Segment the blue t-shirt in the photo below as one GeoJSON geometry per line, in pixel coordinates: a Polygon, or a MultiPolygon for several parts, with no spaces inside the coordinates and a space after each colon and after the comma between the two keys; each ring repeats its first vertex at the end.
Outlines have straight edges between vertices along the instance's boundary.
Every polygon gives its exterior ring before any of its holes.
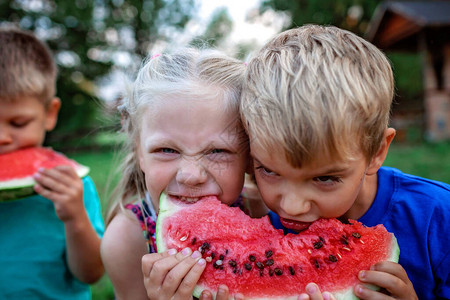
{"type": "MultiPolygon", "coordinates": [[[[66,246],[64,226],[63,222],[59,220],[55,212],[53,203],[49,200],[38,195],[34,195],[26,198],[0,203],[0,299],[25,299],[29,300],[36,299],[92,299],[89,285],[78,281],[70,272],[66,260],[66,246]]],[[[103,236],[104,226],[100,206],[99,198],[94,184],[89,177],[84,177],[83,181],[84,191],[84,203],[89,218],[98,235],[103,236]]]]}
{"type": "MultiPolygon", "coordinates": [[[[358,220],[367,226],[374,226],[378,224],[383,224],[389,232],[394,233],[398,241],[400,252],[399,262],[406,271],[414,287],[419,299],[423,300],[430,299],[450,299],[450,185],[403,173],[399,170],[383,166],[378,172],[378,188],[376,198],[367,212],[358,220]]],[[[269,216],[274,226],[286,230],[281,224],[277,215],[270,211],[269,216]]]]}

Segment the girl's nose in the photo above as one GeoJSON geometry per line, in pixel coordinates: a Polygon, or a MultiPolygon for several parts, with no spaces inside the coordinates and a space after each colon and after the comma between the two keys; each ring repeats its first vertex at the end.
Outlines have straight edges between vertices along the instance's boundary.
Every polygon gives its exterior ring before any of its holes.
{"type": "Polygon", "coordinates": [[[201,161],[183,160],[176,175],[176,179],[179,183],[192,186],[195,186],[206,182],[207,178],[207,172],[200,162],[201,161]]]}

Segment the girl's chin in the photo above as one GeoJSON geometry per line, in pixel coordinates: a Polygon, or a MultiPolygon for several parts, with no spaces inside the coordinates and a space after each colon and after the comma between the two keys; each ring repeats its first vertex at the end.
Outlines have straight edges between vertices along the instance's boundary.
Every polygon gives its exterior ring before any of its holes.
{"type": "Polygon", "coordinates": [[[299,232],[306,230],[312,223],[313,222],[304,222],[298,221],[282,218],[280,216],[280,221],[283,226],[294,231],[299,232]]]}

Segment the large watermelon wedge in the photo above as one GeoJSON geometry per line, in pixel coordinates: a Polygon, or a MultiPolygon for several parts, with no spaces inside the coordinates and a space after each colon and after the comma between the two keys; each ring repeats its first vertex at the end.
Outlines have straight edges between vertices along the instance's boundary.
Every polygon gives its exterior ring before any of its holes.
{"type": "Polygon", "coordinates": [[[52,168],[59,165],[69,165],[75,168],[78,175],[82,177],[86,176],[89,172],[89,168],[79,164],[60,153],[54,151],[50,148],[38,147],[31,147],[3,154],[0,154],[0,201],[4,201],[16,199],[31,195],[34,193],[33,187],[35,182],[32,176],[39,168],[52,168]]]}
{"type": "Polygon", "coordinates": [[[231,294],[242,293],[246,299],[296,299],[298,295],[304,291],[307,283],[314,282],[318,284],[321,290],[331,292],[339,299],[357,299],[352,292],[354,285],[358,282],[357,275],[360,270],[369,268],[375,262],[387,260],[398,262],[399,250],[395,237],[381,225],[374,227],[364,227],[361,223],[351,220],[351,224],[344,224],[336,219],[321,219],[315,222],[306,230],[298,234],[285,234],[280,230],[274,229],[267,217],[252,220],[238,208],[229,207],[223,204],[214,197],[207,197],[195,203],[184,203],[162,193],[156,228],[157,246],[159,253],[171,248],[180,250],[186,247],[200,251],[208,263],[194,291],[194,296],[198,297],[203,289],[207,289],[215,293],[220,284],[227,284],[231,294]]]}

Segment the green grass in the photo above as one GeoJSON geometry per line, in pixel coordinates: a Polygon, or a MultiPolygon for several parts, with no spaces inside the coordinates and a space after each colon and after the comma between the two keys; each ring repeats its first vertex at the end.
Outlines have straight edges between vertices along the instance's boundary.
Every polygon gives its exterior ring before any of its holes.
{"type": "MultiPolygon", "coordinates": [[[[427,143],[415,145],[392,144],[384,165],[398,168],[404,172],[419,176],[450,183],[450,141],[433,144],[427,143]]],[[[96,184],[103,207],[105,207],[109,196],[118,179],[118,175],[112,172],[119,162],[118,157],[113,150],[91,153],[68,153],[69,156],[91,168],[90,174],[96,184]]],[[[92,286],[93,300],[110,300],[114,299],[113,288],[106,274],[100,281],[92,286]]]]}

